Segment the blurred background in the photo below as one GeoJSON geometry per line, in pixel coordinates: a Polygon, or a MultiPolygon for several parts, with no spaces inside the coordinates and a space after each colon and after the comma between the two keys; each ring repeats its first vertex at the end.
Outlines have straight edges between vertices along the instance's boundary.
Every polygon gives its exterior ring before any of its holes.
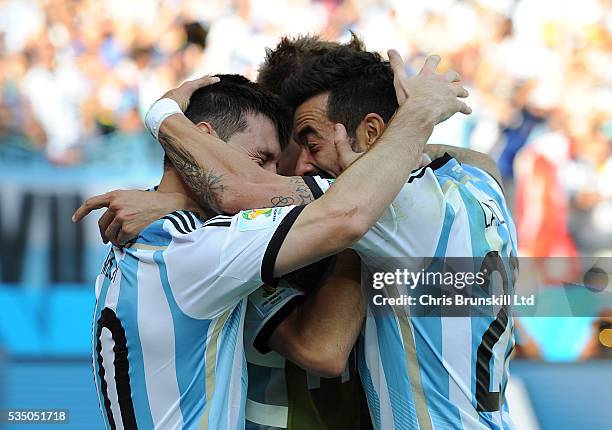
{"type": "MultiPolygon", "coordinates": [[[[316,33],[333,40],[348,40],[352,30],[363,38],[369,50],[398,49],[414,72],[429,53],[442,55],[443,67],[458,70],[470,92],[471,116],[456,116],[436,129],[430,141],[476,149],[493,155],[501,170],[517,224],[521,256],[546,258],[587,256],[612,257],[612,0],[463,0],[298,0],[184,1],[174,0],[0,0],[0,314],[0,407],[70,407],[72,428],[97,428],[99,415],[89,362],[94,291],[92,286],[105,250],[98,236],[96,215],[75,226],[69,215],[87,196],[117,188],[148,188],[161,176],[161,148],[142,129],[142,118],[149,105],[168,89],[190,77],[210,73],[240,73],[254,79],[267,47],[274,47],[283,34],[316,33]]],[[[612,384],[612,310],[604,308],[592,315],[579,317],[542,317],[518,319],[518,344],[509,396],[520,429],[612,428],[609,404],[612,384]]]]}

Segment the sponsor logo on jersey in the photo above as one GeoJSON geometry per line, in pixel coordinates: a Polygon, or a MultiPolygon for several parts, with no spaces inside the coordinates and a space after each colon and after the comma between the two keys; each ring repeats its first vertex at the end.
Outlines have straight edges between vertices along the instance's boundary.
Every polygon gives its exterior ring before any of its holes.
{"type": "Polygon", "coordinates": [[[246,220],[253,220],[260,216],[269,217],[272,215],[272,211],[271,207],[270,209],[258,209],[246,210],[241,212],[242,217],[246,220]]]}
{"type": "Polygon", "coordinates": [[[267,208],[265,209],[256,209],[241,211],[238,222],[239,230],[244,231],[255,230],[265,228],[270,228],[274,225],[278,218],[283,212],[284,208],[267,208]]]}

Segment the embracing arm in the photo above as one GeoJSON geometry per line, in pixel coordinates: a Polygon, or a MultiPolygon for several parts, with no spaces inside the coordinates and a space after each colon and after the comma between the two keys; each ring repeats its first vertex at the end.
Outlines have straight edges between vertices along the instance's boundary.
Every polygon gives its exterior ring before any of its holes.
{"type": "Polygon", "coordinates": [[[493,177],[503,190],[503,183],[501,174],[494,160],[489,155],[470,149],[447,145],[435,144],[428,144],[425,149],[426,152],[432,160],[440,157],[447,153],[461,163],[464,163],[479,168],[483,170],[493,177]]]}
{"type": "MultiPolygon", "coordinates": [[[[279,251],[274,270],[274,276],[278,277],[349,247],[360,239],[384,212],[404,185],[409,174],[417,165],[421,157],[423,148],[433,129],[433,121],[427,118],[416,120],[418,112],[413,112],[406,103],[399,109],[382,136],[371,149],[353,163],[338,178],[334,185],[321,197],[305,207],[289,231],[279,251]]],[[[336,140],[345,141],[345,131],[343,126],[336,124],[336,140]]]]}
{"type": "MultiPolygon", "coordinates": [[[[458,77],[456,73],[440,75],[435,70],[440,60],[437,56],[429,56],[420,73],[411,79],[406,76],[405,65],[397,52],[389,51],[390,59],[395,78],[394,83],[396,93],[403,92],[409,95],[389,123],[383,134],[369,150],[346,169],[327,193],[304,208],[287,233],[275,261],[273,276],[278,277],[353,245],[372,227],[396,197],[410,173],[419,163],[426,142],[433,130],[434,125],[447,119],[457,112],[470,113],[470,108],[456,97],[467,97],[467,91],[457,83],[458,77]]],[[[346,144],[347,138],[343,125],[337,124],[335,128],[335,142],[346,144]]]]}
{"type": "Polygon", "coordinates": [[[341,374],[360,331],[365,313],[365,304],[361,290],[360,275],[360,260],[354,252],[348,250],[338,255],[333,271],[316,292],[310,294],[304,303],[294,309],[272,333],[268,341],[269,347],[306,370],[324,377],[335,377],[341,374]]]}
{"type": "Polygon", "coordinates": [[[207,207],[218,213],[235,213],[244,209],[306,204],[314,200],[311,192],[301,177],[283,177],[267,171],[256,164],[245,155],[215,137],[201,131],[184,115],[176,114],[167,118],[162,124],[159,131],[159,140],[170,159],[196,197],[200,205],[207,207]]]}

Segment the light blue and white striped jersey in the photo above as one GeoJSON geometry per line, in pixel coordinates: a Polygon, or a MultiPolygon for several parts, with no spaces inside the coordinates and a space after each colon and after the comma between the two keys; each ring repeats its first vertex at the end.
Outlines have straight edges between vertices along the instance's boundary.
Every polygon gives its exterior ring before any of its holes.
{"type": "MultiPolygon", "coordinates": [[[[365,405],[365,397],[360,383],[354,353],[349,359],[346,367],[341,376],[337,378],[323,378],[307,371],[292,363],[268,347],[268,341],[273,332],[291,312],[305,300],[304,292],[294,287],[287,279],[281,279],[278,286],[274,288],[265,285],[249,295],[245,321],[245,347],[248,369],[249,382],[246,409],[246,430],[291,430],[300,429],[317,430],[321,429],[354,430],[369,428],[369,418],[365,405]]],[[[311,284],[317,284],[322,273],[312,270],[304,274],[311,284]]],[[[317,294],[311,290],[309,294],[317,294]]]]}
{"type": "MultiPolygon", "coordinates": [[[[366,320],[358,348],[359,367],[374,425],[378,429],[513,429],[503,391],[508,379],[508,357],[513,347],[513,329],[512,318],[507,306],[477,308],[467,316],[447,316],[439,310],[436,316],[412,316],[409,305],[377,306],[369,299],[366,320]]],[[[516,253],[516,231],[500,187],[485,171],[468,165],[462,165],[448,155],[413,173],[392,204],[375,225],[353,248],[358,252],[370,275],[379,272],[394,272],[397,268],[422,269],[433,256],[441,260],[462,258],[472,262],[469,270],[475,273],[483,269],[498,273],[496,285],[488,285],[490,294],[503,288],[510,294],[513,287],[511,277],[512,268],[506,264],[516,253]]],[[[394,284],[374,293],[395,298],[409,292],[407,285],[394,284]]],[[[324,192],[333,181],[317,180],[324,192]]]]}
{"type": "Polygon", "coordinates": [[[261,279],[271,279],[276,257],[286,235],[302,207],[290,207],[244,211],[232,217],[219,216],[202,223],[191,212],[174,212],[148,226],[133,243],[122,249],[112,247],[96,282],[96,305],[93,323],[93,354],[94,376],[102,413],[106,428],[115,429],[244,429],[247,380],[246,363],[243,345],[243,329],[246,307],[246,297],[264,283],[261,279]]]}
{"type": "Polygon", "coordinates": [[[285,373],[286,358],[271,350],[267,346],[268,334],[263,345],[257,345],[256,338],[273,319],[278,320],[272,330],[297,306],[303,302],[305,296],[303,292],[293,287],[283,279],[275,289],[265,285],[249,295],[246,313],[244,345],[245,349],[250,383],[248,387],[246,410],[246,430],[274,430],[287,428],[289,412],[289,406],[285,373]],[[257,350],[257,346],[265,348],[266,355],[257,350]]]}

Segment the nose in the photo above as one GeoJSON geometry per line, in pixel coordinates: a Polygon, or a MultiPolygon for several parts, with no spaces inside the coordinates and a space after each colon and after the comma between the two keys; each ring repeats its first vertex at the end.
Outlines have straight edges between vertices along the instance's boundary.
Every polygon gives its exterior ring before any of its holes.
{"type": "Polygon", "coordinates": [[[300,145],[300,152],[296,163],[295,170],[295,175],[300,176],[305,176],[315,174],[318,170],[314,163],[314,160],[306,147],[300,145]]]}

